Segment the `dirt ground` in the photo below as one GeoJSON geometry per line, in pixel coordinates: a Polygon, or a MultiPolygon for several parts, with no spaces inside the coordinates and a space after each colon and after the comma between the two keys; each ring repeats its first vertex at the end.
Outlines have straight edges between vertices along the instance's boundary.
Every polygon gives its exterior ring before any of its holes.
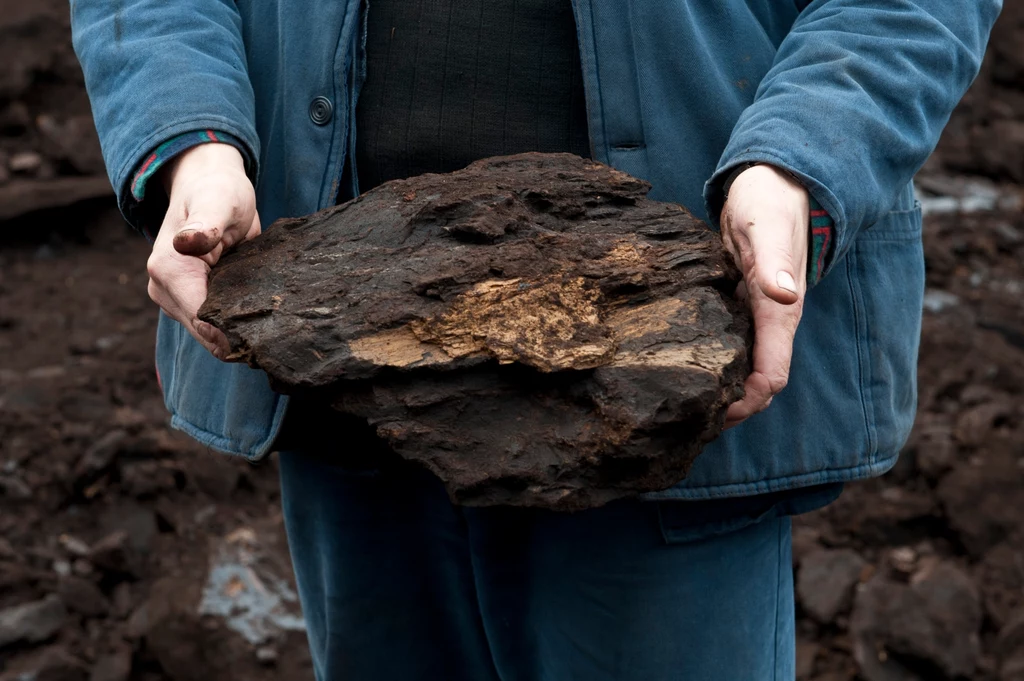
{"type": "MultiPolygon", "coordinates": [[[[66,2],[0,0],[0,64],[12,66],[0,70],[0,681],[168,681],[312,678],[287,561],[274,461],[258,467],[217,455],[170,431],[152,367],[155,309],[146,296],[146,242],[123,226],[103,181],[81,79],[67,40],[66,2]]],[[[896,469],[882,479],[849,486],[836,504],[797,521],[794,539],[798,599],[799,679],[822,681],[930,681],[934,679],[1024,681],[1024,265],[1024,193],[1024,2],[1009,0],[982,77],[958,111],[919,184],[929,212],[925,232],[928,284],[919,370],[920,404],[916,426],[896,469]]]]}

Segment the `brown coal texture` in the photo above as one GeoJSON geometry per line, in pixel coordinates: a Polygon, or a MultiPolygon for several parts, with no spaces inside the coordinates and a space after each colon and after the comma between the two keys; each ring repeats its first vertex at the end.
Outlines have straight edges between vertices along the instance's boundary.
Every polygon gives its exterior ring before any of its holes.
{"type": "Polygon", "coordinates": [[[348,203],[302,219],[283,220],[221,260],[211,272],[209,297],[198,315],[227,333],[234,355],[267,372],[278,390],[332,403],[341,412],[366,419],[398,455],[423,464],[443,480],[453,501],[475,505],[516,505],[578,511],[638,493],[665,489],[681,480],[703,445],[722,432],[727,405],[739,398],[750,366],[750,312],[732,296],[740,276],[717,234],[678,205],[647,199],[648,184],[604,165],[568,154],[530,154],[484,159],[454,173],[389,182],[348,203]]]}

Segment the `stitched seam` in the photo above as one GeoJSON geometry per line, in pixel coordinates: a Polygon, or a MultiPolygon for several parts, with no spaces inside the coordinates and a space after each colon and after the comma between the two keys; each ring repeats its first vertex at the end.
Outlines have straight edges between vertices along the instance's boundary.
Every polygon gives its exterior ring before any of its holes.
{"type": "MultiPolygon", "coordinates": [[[[644,99],[641,84],[641,69],[638,63],[637,48],[635,35],[632,31],[628,43],[630,48],[632,59],[633,90],[636,98],[636,114],[639,119],[639,130],[641,139],[636,149],[644,152],[643,163],[649,166],[649,156],[647,152],[646,140],[648,136],[649,117],[645,115],[644,99]]],[[[627,8],[631,29],[636,26],[635,15],[635,0],[627,0],[627,8]]],[[[629,141],[621,144],[633,144],[629,141]]]]}
{"type": "Polygon", "coordinates": [[[906,234],[894,233],[884,233],[870,237],[865,238],[862,240],[858,240],[858,245],[862,247],[868,247],[873,243],[902,243],[918,241],[921,236],[921,232],[911,232],[906,234]]]}
{"type": "Polygon", "coordinates": [[[773,681],[778,681],[779,671],[780,625],[781,607],[780,605],[782,585],[782,540],[782,526],[787,524],[780,520],[777,535],[777,576],[775,630],[774,660],[773,669],[773,681]]]}
{"type": "Polygon", "coordinates": [[[224,454],[243,458],[254,463],[261,461],[271,454],[270,448],[276,439],[288,405],[286,396],[277,395],[273,418],[267,436],[260,445],[249,450],[253,453],[246,453],[237,445],[237,441],[222,435],[216,434],[191,422],[180,415],[171,405],[167,405],[172,418],[171,423],[172,427],[185,433],[209,447],[214,447],[224,454]]]}
{"type": "Polygon", "coordinates": [[[239,457],[254,462],[261,460],[267,455],[259,456],[247,454],[241,451],[236,445],[235,441],[220,435],[215,434],[190,422],[179,415],[176,411],[172,410],[172,426],[199,441],[206,446],[214,447],[224,454],[239,457]]]}
{"type": "Polygon", "coordinates": [[[871,373],[869,363],[862,341],[867,335],[867,321],[864,314],[863,294],[855,276],[853,272],[853,267],[857,258],[856,249],[853,249],[846,259],[846,266],[848,281],[852,294],[852,309],[856,331],[855,345],[858,363],[858,379],[863,415],[868,447],[866,452],[869,463],[874,463],[877,445],[875,434],[870,416],[873,412],[868,391],[868,383],[871,373]]]}
{"type": "Polygon", "coordinates": [[[608,138],[598,65],[593,7],[590,0],[572,0],[577,26],[577,35],[580,40],[581,68],[583,75],[584,91],[592,156],[597,160],[607,160],[609,152],[608,138]],[[590,37],[586,43],[582,39],[584,35],[581,6],[586,3],[586,29],[590,37]],[[601,149],[599,155],[593,138],[599,133],[601,149]],[[595,117],[599,125],[593,125],[595,117]],[[587,86],[592,84],[593,92],[587,86]],[[582,49],[585,44],[588,49],[582,49]],[[587,78],[587,72],[591,77],[587,78]]]}
{"type": "Polygon", "coordinates": [[[327,160],[322,175],[319,208],[324,208],[336,204],[340,183],[344,168],[344,161],[348,153],[347,145],[348,137],[353,131],[348,129],[354,105],[349,96],[353,83],[347,82],[346,77],[355,80],[354,61],[350,70],[349,63],[350,54],[355,48],[355,40],[351,46],[345,43],[345,36],[352,30],[353,12],[356,16],[354,20],[359,21],[359,2],[350,2],[340,27],[334,58],[336,66],[341,56],[341,69],[335,68],[331,86],[337,111],[331,121],[327,160]],[[346,102],[345,116],[341,115],[341,85],[346,85],[343,92],[346,102]],[[335,144],[343,125],[346,129],[340,144],[335,144]]]}
{"type": "Polygon", "coordinates": [[[884,471],[885,467],[895,463],[899,452],[894,452],[884,458],[880,458],[875,462],[840,468],[832,468],[814,472],[797,474],[773,478],[769,480],[753,482],[729,483],[644,494],[642,498],[651,501],[674,500],[696,500],[730,498],[774,492],[820,484],[847,482],[877,475],[884,471]],[[702,494],[685,494],[692,491],[702,494]]]}
{"type": "Polygon", "coordinates": [[[171,374],[172,383],[169,387],[168,393],[169,401],[176,405],[180,395],[181,373],[183,349],[185,345],[183,341],[184,326],[179,322],[173,320],[167,319],[175,323],[175,350],[174,361],[171,374]]]}
{"type": "Polygon", "coordinates": [[[856,245],[868,245],[875,242],[896,242],[917,241],[921,239],[923,231],[922,216],[920,207],[911,210],[901,211],[891,211],[883,216],[879,221],[863,230],[856,241],[856,245]],[[893,218],[912,221],[911,229],[897,230],[889,229],[882,231],[875,231],[878,224],[888,218],[893,218]]]}

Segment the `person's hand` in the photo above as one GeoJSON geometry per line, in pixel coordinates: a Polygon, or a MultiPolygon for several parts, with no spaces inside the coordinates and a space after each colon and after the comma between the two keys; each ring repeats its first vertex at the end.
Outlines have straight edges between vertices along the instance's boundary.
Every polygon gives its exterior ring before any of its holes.
{"type": "Polygon", "coordinates": [[[226,359],[230,349],[224,333],[197,318],[197,311],[206,298],[208,273],[224,251],[233,245],[259,235],[261,227],[255,204],[254,188],[246,175],[241,154],[231,144],[209,143],[194,147],[183,153],[161,170],[161,177],[169,197],[169,206],[146,267],[150,278],[148,289],[151,299],[159,305],[167,315],[179,322],[218,359],[226,359]]]}
{"type": "Polygon", "coordinates": [[[748,301],[753,314],[755,335],[753,354],[753,372],[745,382],[745,397],[729,406],[726,417],[726,427],[732,427],[767,407],[771,401],[787,384],[795,334],[802,312],[806,283],[809,218],[809,199],[807,191],[787,174],[769,165],[756,165],[742,172],[732,183],[721,217],[721,230],[724,243],[740,267],[744,278],[737,293],[748,301]]]}

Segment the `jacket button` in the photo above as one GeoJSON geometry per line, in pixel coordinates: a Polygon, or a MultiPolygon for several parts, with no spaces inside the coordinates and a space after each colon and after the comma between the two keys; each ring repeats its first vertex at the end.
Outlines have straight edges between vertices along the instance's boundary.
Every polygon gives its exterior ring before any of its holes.
{"type": "Polygon", "coordinates": [[[309,116],[313,123],[321,126],[325,125],[331,120],[333,113],[333,106],[331,102],[328,98],[321,96],[317,96],[311,102],[309,108],[309,116]]]}

